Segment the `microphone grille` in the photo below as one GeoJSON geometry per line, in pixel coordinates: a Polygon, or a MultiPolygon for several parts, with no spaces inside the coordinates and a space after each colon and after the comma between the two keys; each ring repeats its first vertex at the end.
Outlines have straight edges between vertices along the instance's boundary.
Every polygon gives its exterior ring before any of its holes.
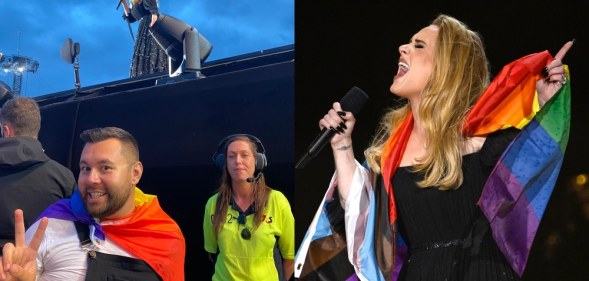
{"type": "Polygon", "coordinates": [[[347,93],[340,101],[343,110],[352,112],[354,115],[358,115],[365,105],[369,98],[367,94],[358,87],[354,86],[347,93]]]}

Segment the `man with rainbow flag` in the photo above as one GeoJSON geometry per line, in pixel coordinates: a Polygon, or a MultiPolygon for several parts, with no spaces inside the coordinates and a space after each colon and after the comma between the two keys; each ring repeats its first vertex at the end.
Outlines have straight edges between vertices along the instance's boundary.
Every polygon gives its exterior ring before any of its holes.
{"type": "Polygon", "coordinates": [[[40,219],[25,232],[22,210],[15,210],[15,244],[9,243],[3,249],[3,257],[0,261],[0,280],[18,280],[22,281],[45,280],[143,280],[184,281],[185,240],[179,227],[173,219],[166,214],[159,204],[156,196],[143,193],[136,185],[142,176],[143,167],[139,159],[138,145],[134,137],[125,130],[114,127],[88,129],[79,136],[86,143],[81,154],[78,187],[71,199],[63,199],[50,206],[41,214],[40,219]]]}

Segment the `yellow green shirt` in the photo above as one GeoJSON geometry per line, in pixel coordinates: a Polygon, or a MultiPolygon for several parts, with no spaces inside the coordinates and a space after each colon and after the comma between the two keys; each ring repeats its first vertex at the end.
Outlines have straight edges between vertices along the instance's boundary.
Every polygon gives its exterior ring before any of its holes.
{"type": "Polygon", "coordinates": [[[264,221],[253,231],[253,224],[254,214],[247,215],[245,224],[250,230],[252,234],[251,239],[246,240],[241,237],[241,232],[244,226],[239,224],[237,220],[239,212],[230,207],[228,209],[227,218],[218,236],[215,236],[212,221],[218,194],[214,195],[207,201],[203,223],[205,250],[210,253],[218,254],[213,277],[213,281],[238,280],[254,280],[258,281],[271,280],[279,280],[278,273],[274,259],[274,249],[276,242],[283,259],[294,259],[295,254],[294,219],[288,200],[280,191],[272,190],[269,195],[264,221]]]}

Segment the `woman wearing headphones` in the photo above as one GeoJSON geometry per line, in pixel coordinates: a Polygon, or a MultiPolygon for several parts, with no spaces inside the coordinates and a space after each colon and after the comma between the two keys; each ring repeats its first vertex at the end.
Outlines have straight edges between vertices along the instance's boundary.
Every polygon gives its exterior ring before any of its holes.
{"type": "Polygon", "coordinates": [[[213,158],[216,165],[223,170],[218,191],[207,201],[203,223],[205,248],[215,266],[212,280],[288,280],[294,271],[294,218],[288,200],[282,193],[267,186],[262,171],[267,163],[264,149],[260,140],[249,134],[238,134],[228,136],[221,141],[213,158]]]}

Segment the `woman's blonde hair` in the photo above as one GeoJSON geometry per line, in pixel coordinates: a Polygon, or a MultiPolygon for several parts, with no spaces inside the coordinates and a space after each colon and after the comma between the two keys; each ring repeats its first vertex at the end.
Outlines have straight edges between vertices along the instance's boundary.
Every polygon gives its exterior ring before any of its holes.
{"type": "MultiPolygon", "coordinates": [[[[231,204],[232,192],[231,178],[228,172],[226,163],[225,163],[220,181],[220,185],[218,189],[218,195],[216,203],[215,210],[213,217],[213,226],[215,234],[218,234],[226,220],[228,208],[231,204]]],[[[266,207],[271,188],[266,185],[265,179],[263,174],[260,174],[258,179],[252,185],[254,200],[253,204],[255,213],[253,230],[257,228],[264,218],[264,211],[266,207]]],[[[226,142],[225,146],[223,147],[225,155],[230,142],[231,143],[238,140],[244,141],[248,143],[253,154],[253,157],[256,158],[258,153],[256,144],[252,140],[245,136],[235,136],[226,142]]]]}
{"type": "MultiPolygon", "coordinates": [[[[440,189],[445,190],[459,187],[463,183],[462,164],[462,148],[466,139],[461,130],[465,118],[474,103],[489,83],[489,76],[488,63],[481,38],[476,32],[469,30],[465,24],[454,18],[446,15],[440,15],[431,23],[439,28],[435,50],[433,71],[425,88],[421,94],[421,102],[418,113],[426,131],[427,140],[426,155],[413,167],[416,172],[424,172],[425,178],[417,184],[422,187],[436,186],[440,189]]],[[[383,117],[370,146],[364,152],[369,165],[377,173],[381,173],[380,164],[383,146],[396,128],[411,110],[408,103],[401,107],[389,110],[383,117]]]]}

